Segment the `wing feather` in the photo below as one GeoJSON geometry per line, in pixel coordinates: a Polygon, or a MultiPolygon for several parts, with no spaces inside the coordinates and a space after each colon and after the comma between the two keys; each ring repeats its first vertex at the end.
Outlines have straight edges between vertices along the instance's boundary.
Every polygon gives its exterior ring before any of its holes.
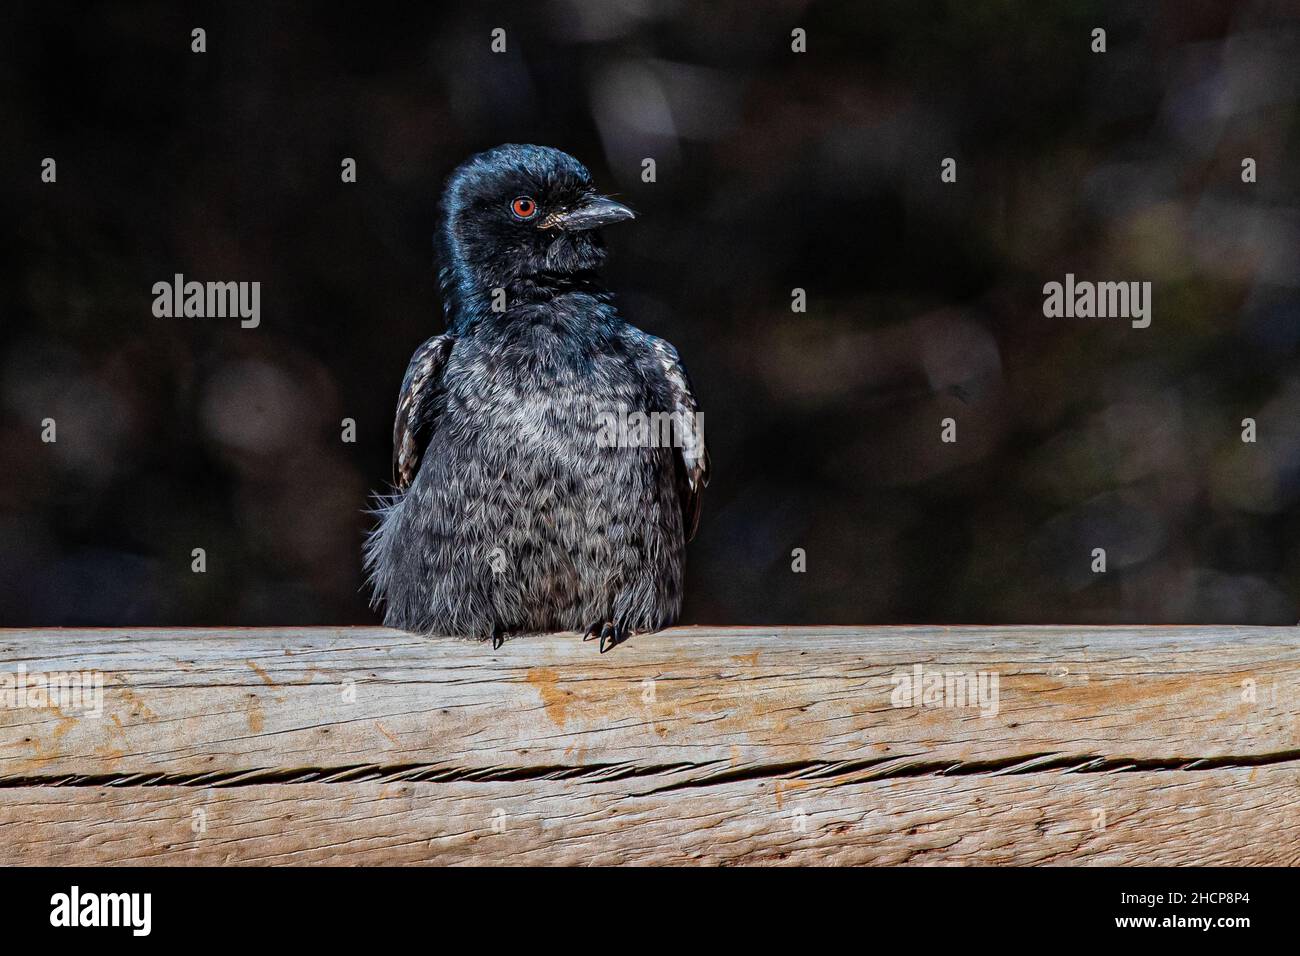
{"type": "Polygon", "coordinates": [[[664,377],[668,385],[676,439],[675,445],[678,493],[681,502],[684,530],[688,541],[694,537],[699,525],[704,487],[708,485],[710,474],[709,456],[704,439],[703,415],[692,389],[689,376],[675,348],[664,340],[652,337],[652,345],[664,377]]]}
{"type": "Polygon", "coordinates": [[[413,482],[433,430],[438,404],[436,400],[442,389],[442,374],[455,341],[448,334],[430,338],[416,350],[406,371],[399,396],[393,433],[393,479],[398,491],[405,491],[413,482]]]}

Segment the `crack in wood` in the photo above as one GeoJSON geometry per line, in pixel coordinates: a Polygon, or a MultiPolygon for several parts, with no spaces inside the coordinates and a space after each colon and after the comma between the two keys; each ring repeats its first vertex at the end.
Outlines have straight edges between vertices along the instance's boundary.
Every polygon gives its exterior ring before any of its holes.
{"type": "Polygon", "coordinates": [[[424,782],[439,783],[587,779],[610,781],[642,776],[657,776],[706,767],[710,764],[677,763],[639,766],[630,764],[543,765],[531,767],[495,767],[471,768],[424,764],[377,765],[354,765],[335,767],[272,768],[200,773],[180,773],[160,772],[90,774],[20,775],[0,777],[0,789],[35,787],[229,787],[311,783],[344,784],[349,783],[424,782]]]}
{"type": "Polygon", "coordinates": [[[680,781],[649,791],[644,795],[764,778],[833,780],[852,777],[854,782],[872,782],[885,780],[943,776],[1003,776],[1053,772],[1079,774],[1206,771],[1283,764],[1300,760],[1300,749],[1272,753],[1201,758],[1131,759],[1086,755],[1040,754],[1020,755],[994,760],[954,762],[950,761],[912,760],[908,756],[844,762],[808,761],[800,763],[747,767],[680,781]]]}
{"type": "Polygon", "coordinates": [[[1129,759],[1120,757],[1039,753],[992,760],[955,762],[915,759],[905,756],[856,761],[794,761],[717,769],[720,761],[641,765],[616,763],[473,768],[426,764],[356,765],[334,767],[266,768],[210,773],[134,773],[38,775],[0,776],[0,789],[51,787],[178,787],[219,788],[267,785],[377,783],[479,783],[547,780],[588,782],[698,774],[629,796],[648,796],[668,792],[764,779],[838,781],[856,783],[938,776],[1006,776],[1038,773],[1097,774],[1163,772],[1179,773],[1278,765],[1300,761],[1300,749],[1269,753],[1198,758],[1129,759]]]}

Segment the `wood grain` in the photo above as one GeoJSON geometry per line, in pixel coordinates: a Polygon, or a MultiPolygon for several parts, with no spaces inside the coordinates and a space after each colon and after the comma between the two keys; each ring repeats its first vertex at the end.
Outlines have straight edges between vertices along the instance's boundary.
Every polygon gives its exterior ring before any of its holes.
{"type": "Polygon", "coordinates": [[[1300,632],[1282,628],[907,628],[683,628],[639,638],[604,655],[572,634],[518,639],[499,649],[378,629],[72,630],[0,631],[0,673],[96,670],[104,676],[104,714],[95,718],[56,706],[0,710],[0,863],[1215,863],[1300,863],[1300,818],[1293,797],[1300,773],[1300,632]],[[897,706],[896,679],[917,673],[981,673],[997,677],[997,707],[897,706]]]}

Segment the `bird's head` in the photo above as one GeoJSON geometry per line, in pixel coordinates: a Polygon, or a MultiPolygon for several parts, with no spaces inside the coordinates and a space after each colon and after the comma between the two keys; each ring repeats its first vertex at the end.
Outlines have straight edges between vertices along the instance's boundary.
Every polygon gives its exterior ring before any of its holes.
{"type": "Polygon", "coordinates": [[[493,288],[504,288],[522,280],[545,284],[595,270],[606,256],[598,228],[635,217],[631,209],[596,192],[590,173],[575,157],[554,148],[526,145],[503,145],[471,157],[451,174],[442,196],[440,233],[437,240],[443,288],[449,310],[453,301],[490,295],[493,288]]]}

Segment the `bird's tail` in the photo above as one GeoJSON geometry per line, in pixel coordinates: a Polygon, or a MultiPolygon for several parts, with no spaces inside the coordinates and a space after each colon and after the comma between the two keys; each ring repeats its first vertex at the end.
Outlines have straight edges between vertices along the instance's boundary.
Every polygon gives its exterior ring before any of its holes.
{"type": "Polygon", "coordinates": [[[365,513],[376,519],[376,524],[367,534],[363,547],[363,567],[367,585],[371,590],[370,606],[377,611],[388,595],[392,574],[391,540],[396,528],[404,496],[403,492],[396,491],[387,494],[375,493],[373,506],[365,509],[365,513]]]}

